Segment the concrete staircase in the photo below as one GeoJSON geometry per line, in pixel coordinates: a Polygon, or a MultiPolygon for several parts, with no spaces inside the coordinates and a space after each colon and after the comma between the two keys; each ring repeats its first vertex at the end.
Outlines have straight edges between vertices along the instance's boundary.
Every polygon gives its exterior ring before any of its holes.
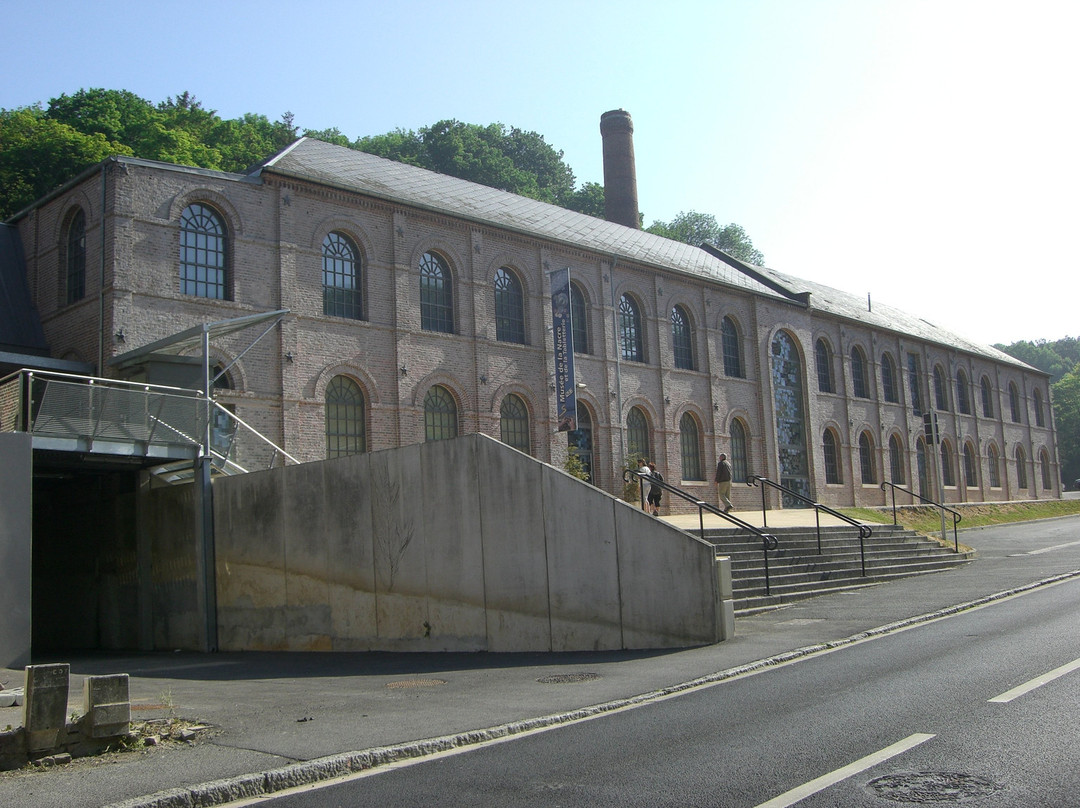
{"type": "Polygon", "coordinates": [[[950,569],[971,560],[973,553],[958,553],[901,526],[873,525],[873,536],[865,540],[866,576],[862,573],[859,538],[854,527],[821,527],[821,554],[814,527],[783,527],[766,529],[778,538],[777,550],[768,553],[769,589],[767,594],[763,551],[760,539],[744,530],[735,528],[706,529],[705,538],[716,546],[718,555],[731,557],[736,614],[748,615],[812,596],[856,589],[899,578],[950,569]]]}

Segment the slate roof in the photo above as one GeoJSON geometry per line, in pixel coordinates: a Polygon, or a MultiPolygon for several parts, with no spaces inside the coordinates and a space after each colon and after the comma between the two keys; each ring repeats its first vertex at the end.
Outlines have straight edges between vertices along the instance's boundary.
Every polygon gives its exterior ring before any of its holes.
{"type": "Polygon", "coordinates": [[[787,298],[699,248],[515,194],[309,138],[303,138],[256,169],[301,178],[419,208],[453,216],[564,244],[575,249],[600,253],[672,271],[686,273],[771,298],[787,298]]]}
{"type": "Polygon", "coordinates": [[[763,267],[753,267],[757,271],[796,293],[809,292],[811,309],[858,321],[878,330],[900,333],[924,341],[985,357],[996,362],[1006,363],[1043,373],[1023,362],[995,348],[974,342],[926,320],[896,308],[871,299],[869,309],[867,299],[850,293],[763,267]]]}
{"type": "Polygon", "coordinates": [[[674,272],[689,274],[766,297],[804,306],[809,292],[809,308],[864,323],[877,329],[905,334],[917,339],[1038,372],[1042,372],[990,346],[981,345],[903,311],[876,301],[869,312],[864,298],[764,267],[750,266],[710,248],[703,249],[497,189],[313,139],[302,138],[282,152],[252,169],[252,178],[264,171],[311,181],[564,244],[572,248],[605,254],[674,272]]]}

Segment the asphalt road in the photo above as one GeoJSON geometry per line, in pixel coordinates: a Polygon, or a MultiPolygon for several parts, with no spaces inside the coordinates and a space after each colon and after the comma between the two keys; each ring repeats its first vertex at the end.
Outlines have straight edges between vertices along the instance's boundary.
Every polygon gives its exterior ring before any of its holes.
{"type": "Polygon", "coordinates": [[[443,757],[264,802],[276,808],[311,808],[329,806],[682,806],[878,806],[893,804],[940,804],[974,806],[1074,806],[1080,803],[1080,633],[1080,580],[1073,580],[883,637],[603,717],[443,757]]]}

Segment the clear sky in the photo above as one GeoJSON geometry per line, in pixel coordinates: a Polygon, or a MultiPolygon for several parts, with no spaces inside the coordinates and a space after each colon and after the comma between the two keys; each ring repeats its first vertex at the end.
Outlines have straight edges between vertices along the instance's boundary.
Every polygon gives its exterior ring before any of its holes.
{"type": "Polygon", "coordinates": [[[254,112],[274,119],[291,110],[300,129],[339,128],[348,138],[423,127],[447,118],[478,124],[497,122],[537,132],[563,154],[579,182],[603,180],[599,117],[605,110],[623,108],[633,115],[640,205],[647,225],[689,209],[742,225],[770,267],[890,304],[984,344],[1079,336],[1077,227],[1080,189],[1080,92],[1080,4],[1070,0],[674,0],[662,3],[633,0],[420,0],[155,2],[40,0],[5,4],[0,55],[0,108],[25,106],[90,87],[129,90],[155,103],[186,90],[227,119],[254,112]]]}

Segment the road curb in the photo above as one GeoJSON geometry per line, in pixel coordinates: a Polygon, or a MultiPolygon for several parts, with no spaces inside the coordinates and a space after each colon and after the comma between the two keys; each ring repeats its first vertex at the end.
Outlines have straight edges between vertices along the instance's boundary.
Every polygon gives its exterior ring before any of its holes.
{"type": "Polygon", "coordinates": [[[578,721],[637,706],[691,690],[716,684],[817,654],[834,650],[952,615],[1080,576],[1080,569],[942,609],[880,626],[837,640],[810,645],[656,690],[579,709],[495,726],[406,743],[332,755],[261,772],[221,779],[193,786],[171,789],[114,803],[105,808],[205,808],[247,798],[265,797],[287,789],[311,785],[397,763],[578,721]]]}

